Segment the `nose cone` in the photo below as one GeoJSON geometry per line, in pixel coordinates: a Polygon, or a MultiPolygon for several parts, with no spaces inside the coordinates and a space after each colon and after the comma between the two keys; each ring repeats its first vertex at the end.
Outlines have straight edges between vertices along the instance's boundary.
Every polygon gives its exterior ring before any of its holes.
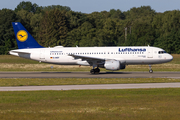
{"type": "Polygon", "coordinates": [[[173,56],[169,54],[168,57],[169,62],[173,60],[173,56]]]}

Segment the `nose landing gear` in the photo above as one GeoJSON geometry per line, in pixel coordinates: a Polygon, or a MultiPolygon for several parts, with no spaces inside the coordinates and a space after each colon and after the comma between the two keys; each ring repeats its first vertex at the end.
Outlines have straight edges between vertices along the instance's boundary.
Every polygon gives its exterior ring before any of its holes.
{"type": "Polygon", "coordinates": [[[151,65],[149,65],[149,73],[153,73],[153,71],[151,65]]]}

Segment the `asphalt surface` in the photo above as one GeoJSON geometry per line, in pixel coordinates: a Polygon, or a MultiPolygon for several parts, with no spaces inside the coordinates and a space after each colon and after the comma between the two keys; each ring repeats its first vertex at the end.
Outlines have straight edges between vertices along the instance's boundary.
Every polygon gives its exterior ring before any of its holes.
{"type": "Polygon", "coordinates": [[[27,86],[11,87],[0,87],[0,91],[32,91],[49,90],[83,90],[92,89],[90,90],[95,89],[131,89],[148,88],[180,88],[180,83],[143,83],[141,84],[109,84],[93,85],[67,85],[51,86],[27,86]]]}
{"type": "Polygon", "coordinates": [[[152,73],[146,72],[102,72],[99,74],[97,74],[93,75],[88,72],[0,72],[0,78],[176,78],[180,79],[180,72],[156,72],[152,73]]]}
{"type": "MultiPolygon", "coordinates": [[[[156,72],[152,73],[146,72],[102,72],[99,74],[97,74],[93,75],[88,72],[0,72],[0,78],[175,78],[180,79],[180,72],[156,72]]],[[[92,85],[69,85],[49,86],[28,86],[8,87],[0,87],[0,91],[23,91],[50,90],[77,90],[96,89],[129,89],[148,88],[180,88],[180,83],[144,83],[142,84],[112,84],[92,85]]]]}

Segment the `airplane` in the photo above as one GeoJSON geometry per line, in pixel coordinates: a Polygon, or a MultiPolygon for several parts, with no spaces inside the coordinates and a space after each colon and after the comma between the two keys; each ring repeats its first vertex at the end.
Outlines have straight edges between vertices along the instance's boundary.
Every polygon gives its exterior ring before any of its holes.
{"type": "Polygon", "coordinates": [[[35,60],[41,62],[63,65],[75,65],[92,66],[92,69],[90,71],[91,74],[98,74],[100,71],[99,67],[100,68],[105,68],[105,69],[114,71],[127,68],[126,67],[126,65],[140,65],[145,64],[149,65],[149,73],[153,73],[153,71],[151,67],[152,64],[159,64],[169,62],[174,59],[173,58],[170,54],[166,53],[163,49],[157,47],[145,46],[131,46],[103,47],[77,47],[79,46],[73,47],[65,47],[61,46],[49,47],[46,48],[38,44],[37,42],[31,35],[24,27],[20,22],[12,22],[13,27],[18,47],[18,49],[13,50],[9,51],[10,54],[24,58],[35,60]]]}

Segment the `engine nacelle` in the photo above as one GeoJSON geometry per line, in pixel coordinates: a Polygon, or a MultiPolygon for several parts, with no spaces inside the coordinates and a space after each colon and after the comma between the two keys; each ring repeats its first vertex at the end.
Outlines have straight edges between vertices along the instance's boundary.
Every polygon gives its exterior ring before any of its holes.
{"type": "Polygon", "coordinates": [[[104,66],[107,70],[114,70],[125,69],[125,64],[120,64],[120,61],[114,60],[106,60],[104,66]]]}

